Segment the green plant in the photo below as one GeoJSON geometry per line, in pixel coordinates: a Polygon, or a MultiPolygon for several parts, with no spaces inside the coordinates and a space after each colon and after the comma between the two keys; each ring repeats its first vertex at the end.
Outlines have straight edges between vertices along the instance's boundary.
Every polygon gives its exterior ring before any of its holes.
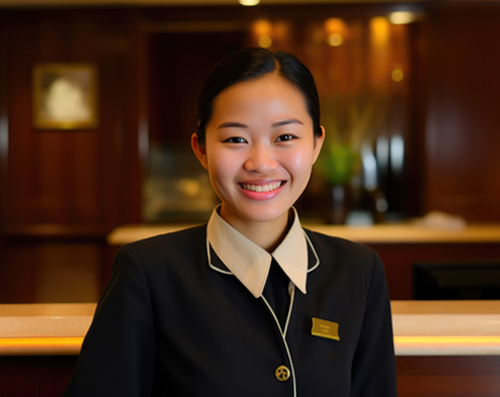
{"type": "Polygon", "coordinates": [[[318,170],[332,185],[345,185],[349,183],[359,167],[361,161],[360,154],[361,143],[373,131],[376,106],[375,102],[361,99],[330,98],[323,101],[322,108],[323,115],[322,123],[326,131],[325,143],[318,162],[318,170]]]}

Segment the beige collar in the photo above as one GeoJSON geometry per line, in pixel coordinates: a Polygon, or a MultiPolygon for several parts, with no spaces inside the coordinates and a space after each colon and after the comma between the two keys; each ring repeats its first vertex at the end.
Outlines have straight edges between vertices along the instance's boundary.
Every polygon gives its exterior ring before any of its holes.
{"type": "Polygon", "coordinates": [[[271,254],[250,240],[226,222],[218,213],[216,208],[213,212],[207,226],[207,249],[212,248],[223,263],[233,275],[237,277],[256,298],[260,297],[264,288],[271,262],[273,257],[293,283],[298,288],[305,294],[308,268],[308,248],[305,233],[301,226],[297,211],[292,207],[294,218],[293,223],[283,241],[271,254]]]}

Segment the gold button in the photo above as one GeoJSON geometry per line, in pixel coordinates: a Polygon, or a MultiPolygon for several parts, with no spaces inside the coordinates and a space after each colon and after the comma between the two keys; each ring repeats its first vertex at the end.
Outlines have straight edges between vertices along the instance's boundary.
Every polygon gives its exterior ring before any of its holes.
{"type": "Polygon", "coordinates": [[[290,371],[286,366],[282,365],[278,367],[277,367],[275,371],[275,375],[276,379],[283,382],[288,380],[290,376],[290,371]]]}

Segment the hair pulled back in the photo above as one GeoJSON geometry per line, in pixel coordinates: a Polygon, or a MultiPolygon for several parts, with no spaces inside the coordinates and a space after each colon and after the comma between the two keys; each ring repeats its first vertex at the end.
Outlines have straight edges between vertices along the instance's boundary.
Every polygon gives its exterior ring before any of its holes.
{"type": "Polygon", "coordinates": [[[273,53],[266,49],[260,48],[247,48],[231,53],[219,62],[208,75],[198,100],[197,109],[197,134],[199,143],[204,146],[205,140],[205,130],[213,114],[214,101],[219,94],[226,89],[236,84],[261,77],[269,73],[276,73],[287,80],[302,92],[306,105],[307,110],[312,120],[314,136],[318,137],[322,135],[320,120],[320,112],[319,99],[314,79],[310,71],[293,55],[283,52],[273,53]]]}

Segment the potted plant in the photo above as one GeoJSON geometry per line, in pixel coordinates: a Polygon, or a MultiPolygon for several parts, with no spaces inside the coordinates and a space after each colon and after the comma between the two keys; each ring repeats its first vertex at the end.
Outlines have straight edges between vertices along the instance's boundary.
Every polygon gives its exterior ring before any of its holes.
{"type": "Polygon", "coordinates": [[[324,101],[322,123],[326,131],[325,143],[319,159],[317,169],[325,181],[325,188],[331,208],[325,212],[325,219],[328,223],[339,224],[344,224],[352,203],[352,191],[351,182],[355,176],[359,176],[361,167],[361,145],[373,128],[373,121],[376,106],[374,102],[360,99],[352,99],[330,98],[324,101]]]}

